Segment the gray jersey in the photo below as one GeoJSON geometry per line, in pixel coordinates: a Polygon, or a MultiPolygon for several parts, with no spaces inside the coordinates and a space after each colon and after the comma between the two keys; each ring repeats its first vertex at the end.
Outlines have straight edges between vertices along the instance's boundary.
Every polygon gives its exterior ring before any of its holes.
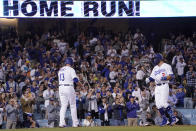
{"type": "Polygon", "coordinates": [[[48,105],[47,108],[48,115],[48,119],[49,121],[53,121],[56,120],[57,116],[56,111],[57,111],[55,106],[53,105],[48,105]]]}
{"type": "Polygon", "coordinates": [[[16,108],[9,104],[6,106],[6,108],[7,120],[13,121],[17,121],[17,117],[18,111],[16,108]]]}

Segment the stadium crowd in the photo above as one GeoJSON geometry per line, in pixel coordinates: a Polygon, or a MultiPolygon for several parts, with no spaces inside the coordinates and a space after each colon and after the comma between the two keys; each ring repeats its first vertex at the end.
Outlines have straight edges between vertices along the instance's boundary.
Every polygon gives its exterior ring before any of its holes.
{"type": "MultiPolygon", "coordinates": [[[[58,126],[60,106],[58,92],[58,84],[57,73],[60,67],[64,66],[64,61],[69,55],[74,61],[74,65],[80,80],[84,85],[84,87],[76,86],[77,102],[77,113],[82,126],[96,126],[96,120],[100,120],[102,126],[121,126],[125,125],[132,126],[137,126],[160,125],[162,120],[154,102],[154,90],[155,84],[147,80],[154,66],[153,59],[155,52],[152,45],[141,32],[138,28],[135,32],[117,33],[101,32],[95,35],[88,33],[81,32],[74,41],[74,43],[67,43],[64,32],[59,32],[51,31],[40,35],[27,31],[24,36],[19,36],[15,30],[11,30],[2,37],[0,46],[1,50],[0,69],[0,122],[1,128],[35,128],[40,126],[35,116],[40,113],[42,119],[47,119],[49,128],[58,126]]],[[[174,112],[178,120],[177,124],[182,124],[182,118],[176,108],[196,108],[196,102],[196,32],[191,36],[186,36],[181,34],[177,35],[171,34],[168,39],[163,39],[161,45],[161,52],[164,57],[164,61],[171,64],[176,77],[176,80],[170,82],[170,93],[168,101],[175,111],[174,112]]]]}

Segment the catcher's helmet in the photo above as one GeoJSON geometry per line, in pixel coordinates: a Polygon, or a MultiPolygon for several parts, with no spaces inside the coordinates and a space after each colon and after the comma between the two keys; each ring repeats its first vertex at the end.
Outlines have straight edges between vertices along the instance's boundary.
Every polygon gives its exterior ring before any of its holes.
{"type": "Polygon", "coordinates": [[[72,66],[73,65],[73,61],[72,58],[68,57],[67,59],[66,57],[65,64],[68,64],[72,66]]]}
{"type": "Polygon", "coordinates": [[[154,63],[155,65],[159,64],[160,61],[164,59],[163,58],[161,54],[156,54],[154,58],[154,63]]]}

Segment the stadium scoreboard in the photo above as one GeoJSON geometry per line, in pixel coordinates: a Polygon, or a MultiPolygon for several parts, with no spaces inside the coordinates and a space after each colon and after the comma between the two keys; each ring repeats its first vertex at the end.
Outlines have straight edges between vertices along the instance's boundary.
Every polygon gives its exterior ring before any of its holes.
{"type": "Polygon", "coordinates": [[[0,0],[0,17],[7,18],[64,18],[127,18],[150,17],[177,17],[196,16],[196,10],[195,6],[196,4],[196,0],[156,0],[152,1],[148,0],[116,0],[104,1],[106,0],[98,1],[80,1],[72,0],[74,1],[56,0],[0,0]]]}

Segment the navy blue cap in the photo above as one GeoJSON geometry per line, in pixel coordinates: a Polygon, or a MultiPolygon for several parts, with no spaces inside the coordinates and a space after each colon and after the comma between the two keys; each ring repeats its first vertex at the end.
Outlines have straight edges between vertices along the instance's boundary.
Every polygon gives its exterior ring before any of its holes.
{"type": "Polygon", "coordinates": [[[181,85],[177,88],[181,89],[179,88],[184,88],[183,85],[181,85]]]}
{"type": "Polygon", "coordinates": [[[134,96],[129,96],[129,100],[131,98],[134,98],[134,96]]]}

